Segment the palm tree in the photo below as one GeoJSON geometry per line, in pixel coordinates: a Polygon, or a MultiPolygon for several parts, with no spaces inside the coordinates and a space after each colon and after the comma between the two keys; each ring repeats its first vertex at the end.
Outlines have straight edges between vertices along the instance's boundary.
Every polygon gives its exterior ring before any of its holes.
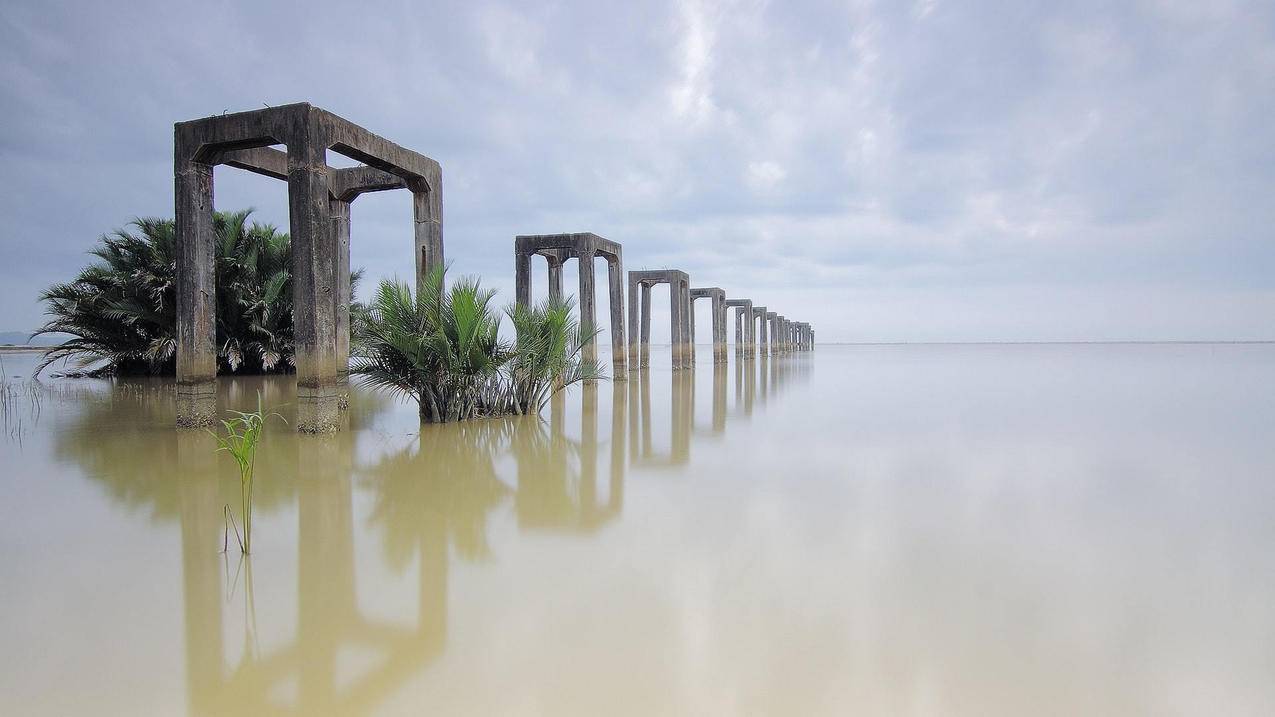
{"type": "Polygon", "coordinates": [[[508,363],[505,399],[507,412],[518,414],[538,413],[553,394],[575,383],[599,378],[601,371],[596,361],[582,359],[583,346],[598,334],[591,326],[580,326],[572,316],[573,300],[569,297],[563,299],[551,299],[532,307],[516,304],[506,309],[515,329],[514,359],[508,363]]]}
{"type": "MultiPolygon", "coordinates": [[[[73,281],[54,285],[41,294],[50,319],[35,335],[64,332],[73,338],[47,352],[38,371],[59,359],[72,359],[79,370],[94,366],[90,374],[172,374],[175,369],[176,333],[176,246],[173,220],[149,218],[132,221],[133,232],[122,229],[101,238],[101,244],[89,252],[99,260],[82,270],[73,281]]],[[[267,373],[292,371],[293,340],[290,236],[267,224],[247,223],[252,210],[214,213],[216,237],[215,279],[217,307],[216,337],[219,373],[267,373]]],[[[358,281],[361,272],[353,272],[352,284],[358,281]]]]}
{"type": "Polygon", "coordinates": [[[364,386],[410,396],[417,401],[422,422],[441,422],[463,420],[496,412],[495,399],[499,396],[498,371],[510,357],[508,347],[499,340],[499,316],[489,308],[495,292],[482,289],[479,280],[464,278],[444,291],[445,268],[439,267],[431,272],[415,297],[405,283],[383,280],[370,303],[358,311],[354,326],[352,374],[361,376],[364,386]]]}
{"type": "Polygon", "coordinates": [[[444,291],[444,268],[433,270],[416,296],[406,284],[384,280],[370,303],[356,314],[351,374],[361,376],[364,386],[412,397],[417,401],[422,422],[446,422],[491,415],[537,413],[553,393],[577,382],[599,377],[597,363],[581,359],[583,344],[594,334],[581,331],[571,314],[572,301],[553,300],[533,308],[512,307],[506,311],[513,321],[516,337],[512,346],[499,341],[500,317],[489,308],[495,292],[482,289],[478,280],[462,279],[444,291]]]}

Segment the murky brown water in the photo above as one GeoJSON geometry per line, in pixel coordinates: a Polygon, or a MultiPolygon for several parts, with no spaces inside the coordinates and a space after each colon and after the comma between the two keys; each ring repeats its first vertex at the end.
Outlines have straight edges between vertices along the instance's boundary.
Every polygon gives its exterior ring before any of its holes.
{"type": "MultiPolygon", "coordinates": [[[[658,352],[647,380],[573,391],[543,417],[419,428],[413,407],[359,392],[349,413],[349,430],[328,438],[299,437],[283,424],[273,426],[260,453],[253,557],[222,553],[222,505],[237,502],[237,474],[206,434],[173,431],[173,396],[162,382],[49,381],[38,404],[11,402],[0,447],[0,713],[13,715],[514,714],[1275,714],[1275,346],[821,347],[817,353],[717,372],[703,359],[693,378],[672,376],[658,352]]],[[[223,405],[253,406],[257,393],[288,416],[289,380],[225,381],[223,405]]],[[[29,372],[29,358],[4,356],[8,376],[29,372]]]]}

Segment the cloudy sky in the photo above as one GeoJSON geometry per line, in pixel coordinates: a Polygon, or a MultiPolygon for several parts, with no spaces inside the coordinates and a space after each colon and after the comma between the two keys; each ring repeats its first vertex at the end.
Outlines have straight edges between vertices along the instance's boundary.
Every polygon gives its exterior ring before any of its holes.
{"type": "MultiPolygon", "coordinates": [[[[172,122],[306,100],[442,162],[446,251],[455,273],[478,274],[512,300],[514,234],[589,230],[623,243],[627,269],[682,267],[697,286],[718,286],[817,325],[821,341],[1192,339],[1272,339],[1275,331],[1275,4],[1267,2],[842,2],[462,3],[76,2],[10,0],[0,8],[0,209],[0,329],[30,329],[42,321],[37,291],[76,272],[97,236],[138,216],[172,216],[172,122]]],[[[411,276],[411,200],[401,191],[363,197],[354,206],[353,262],[375,276],[411,276]]],[[[215,181],[219,208],[257,207],[258,218],[287,227],[284,184],[221,167],[215,181]]]]}

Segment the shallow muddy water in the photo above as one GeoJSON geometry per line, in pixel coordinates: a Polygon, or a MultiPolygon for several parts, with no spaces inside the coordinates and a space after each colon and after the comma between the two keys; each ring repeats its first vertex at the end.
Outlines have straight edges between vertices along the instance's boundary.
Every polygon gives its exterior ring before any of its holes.
{"type": "MultiPolygon", "coordinates": [[[[644,379],[572,390],[542,416],[421,428],[412,405],[356,391],[345,431],[329,437],[300,437],[280,421],[272,424],[259,453],[253,556],[223,553],[223,504],[238,505],[238,474],[206,433],[176,431],[171,386],[161,381],[48,380],[38,391],[23,387],[31,356],[3,356],[10,385],[0,455],[0,713],[13,715],[748,714],[1275,714],[1275,346],[1271,345],[1081,345],[1073,346],[823,346],[813,353],[715,369],[702,347],[698,369],[673,375],[658,349],[644,379]]],[[[290,379],[222,381],[222,407],[255,407],[256,397],[289,418],[290,379]]]]}

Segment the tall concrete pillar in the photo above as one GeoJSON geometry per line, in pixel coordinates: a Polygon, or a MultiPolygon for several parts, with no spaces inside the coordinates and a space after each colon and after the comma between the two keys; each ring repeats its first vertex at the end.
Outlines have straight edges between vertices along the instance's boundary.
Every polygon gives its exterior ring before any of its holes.
{"type": "Polygon", "coordinates": [[[683,325],[682,336],[682,368],[692,368],[695,363],[695,355],[691,340],[690,326],[692,317],[689,311],[691,301],[689,279],[684,277],[679,282],[681,289],[681,305],[684,309],[682,316],[683,325]]]}
{"type": "Polygon", "coordinates": [[[351,222],[351,203],[333,198],[329,203],[329,211],[337,254],[336,300],[335,307],[337,362],[337,386],[338,408],[347,409],[349,404],[350,325],[350,304],[352,300],[350,278],[351,269],[350,256],[351,222]]]}
{"type": "Polygon", "coordinates": [[[728,362],[727,315],[726,301],[724,292],[718,292],[712,297],[714,345],[714,357],[715,363],[724,363],[728,362]]]}
{"type": "MultiPolygon", "coordinates": [[[[549,296],[551,300],[560,301],[563,296],[562,275],[563,261],[557,257],[547,256],[548,270],[548,286],[549,296]]],[[[583,263],[581,266],[582,278],[583,276],[583,263]]],[[[581,279],[581,285],[583,285],[583,279],[581,279]]],[[[583,304],[583,297],[581,301],[583,304]]]]}
{"type": "MultiPolygon", "coordinates": [[[[579,298],[579,309],[581,328],[591,334],[597,330],[595,303],[594,253],[586,250],[580,253],[578,258],[579,298]]],[[[596,336],[590,335],[583,347],[582,356],[587,361],[596,361],[596,336]]]]}
{"type": "Polygon", "coordinates": [[[644,283],[641,287],[641,367],[650,366],[650,285],[644,283]]]}
{"type": "Polygon", "coordinates": [[[639,282],[631,276],[628,280],[628,364],[630,370],[636,370],[642,365],[640,361],[640,339],[639,324],[642,314],[639,303],[639,282]]]}
{"type": "Polygon", "coordinates": [[[304,141],[295,141],[288,146],[288,176],[292,254],[293,315],[295,352],[294,363],[297,373],[297,428],[304,432],[328,432],[336,430],[338,416],[336,315],[338,252],[329,214],[328,170],[325,153],[326,143],[310,138],[304,141]]]}
{"type": "Polygon", "coordinates": [[[532,282],[530,267],[531,255],[519,252],[515,256],[516,303],[526,307],[531,306],[532,282]]]}
{"type": "Polygon", "coordinates": [[[434,186],[425,186],[423,182],[414,183],[411,187],[413,195],[414,227],[417,282],[418,291],[431,271],[444,265],[444,257],[442,223],[441,175],[433,178],[434,186]]]}
{"type": "Polygon", "coordinates": [[[689,328],[686,316],[690,298],[684,294],[681,279],[674,279],[670,284],[670,336],[672,356],[672,368],[676,370],[684,367],[687,353],[689,349],[689,328]]]}
{"type": "Polygon", "coordinates": [[[217,372],[215,319],[216,309],[215,276],[216,236],[213,220],[213,165],[192,161],[191,156],[195,148],[185,143],[178,128],[175,146],[175,236],[177,253],[176,294],[177,329],[176,366],[177,424],[181,427],[201,427],[213,425],[216,419],[216,378],[217,372]]]}
{"type": "Polygon", "coordinates": [[[780,338],[777,319],[779,315],[775,312],[766,312],[764,319],[768,333],[769,343],[769,355],[776,357],[779,353],[780,338]]]}
{"type": "Polygon", "coordinates": [[[623,288],[624,275],[621,257],[608,258],[607,262],[613,370],[611,379],[615,381],[626,380],[627,372],[625,331],[625,318],[623,288]]]}

